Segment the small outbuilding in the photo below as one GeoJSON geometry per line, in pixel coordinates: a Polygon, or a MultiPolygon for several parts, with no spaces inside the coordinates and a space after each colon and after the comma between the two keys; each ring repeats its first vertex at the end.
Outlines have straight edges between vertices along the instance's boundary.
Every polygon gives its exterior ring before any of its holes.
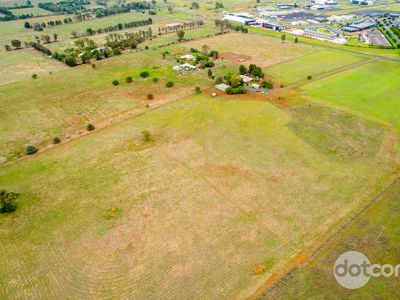
{"type": "Polygon", "coordinates": [[[240,75],[240,77],[243,81],[244,83],[248,83],[254,80],[253,79],[253,78],[250,77],[245,75],[240,75]]]}
{"type": "Polygon", "coordinates": [[[221,91],[224,92],[230,87],[229,85],[223,83],[215,85],[215,89],[216,88],[221,91]]]}
{"type": "Polygon", "coordinates": [[[181,59],[186,60],[193,60],[196,58],[192,55],[189,54],[181,56],[181,59]]]}

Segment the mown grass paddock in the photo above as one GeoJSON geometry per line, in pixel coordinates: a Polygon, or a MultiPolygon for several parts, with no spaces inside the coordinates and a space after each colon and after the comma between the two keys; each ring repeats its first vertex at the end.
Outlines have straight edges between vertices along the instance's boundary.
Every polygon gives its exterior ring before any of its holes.
{"type": "Polygon", "coordinates": [[[18,190],[21,194],[17,216],[1,216],[1,273],[0,295],[7,298],[24,296],[36,298],[68,296],[77,299],[83,294],[93,297],[143,297],[190,298],[197,297],[214,298],[250,295],[272,274],[343,216],[370,196],[376,183],[389,171],[370,160],[351,161],[331,159],[301,139],[288,128],[290,115],[271,104],[228,97],[215,100],[204,94],[190,97],[160,109],[109,127],[34,157],[0,169],[0,185],[10,190],[18,190]],[[137,144],[143,130],[150,130],[155,140],[143,150],[132,150],[132,143],[137,144]],[[114,207],[121,213],[109,219],[103,216],[114,207]],[[265,273],[255,274],[255,268],[261,265],[268,266],[265,273]]]}

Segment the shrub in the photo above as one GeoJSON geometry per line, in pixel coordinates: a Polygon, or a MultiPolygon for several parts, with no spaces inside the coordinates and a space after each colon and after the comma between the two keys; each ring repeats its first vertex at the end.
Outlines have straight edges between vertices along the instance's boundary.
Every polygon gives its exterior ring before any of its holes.
{"type": "Polygon", "coordinates": [[[59,144],[61,141],[62,140],[58,137],[54,137],[53,139],[53,143],[55,144],[59,144]]]}
{"type": "Polygon", "coordinates": [[[154,96],[152,93],[148,93],[147,95],[147,99],[151,100],[152,98],[153,100],[154,96]]]}
{"type": "Polygon", "coordinates": [[[8,192],[5,190],[1,190],[0,193],[0,213],[5,213],[12,212],[16,210],[16,206],[14,203],[14,202],[20,194],[12,192],[8,192]]]}
{"type": "Polygon", "coordinates": [[[96,64],[93,64],[91,65],[93,69],[96,69],[96,64]]]}
{"type": "Polygon", "coordinates": [[[112,84],[115,86],[119,85],[119,81],[118,80],[114,80],[113,79],[112,84]]]}
{"type": "Polygon", "coordinates": [[[222,77],[218,77],[215,81],[216,84],[220,84],[223,83],[223,78],[222,77]]]}
{"type": "Polygon", "coordinates": [[[139,76],[142,78],[148,78],[150,76],[149,72],[145,71],[141,72],[139,76]]]}
{"type": "Polygon", "coordinates": [[[234,88],[231,87],[227,88],[226,91],[227,94],[245,94],[246,92],[245,88],[243,86],[239,86],[234,88]]]}
{"type": "Polygon", "coordinates": [[[87,130],[89,131],[93,131],[95,128],[96,127],[92,124],[91,123],[87,124],[87,130]]]}
{"type": "Polygon", "coordinates": [[[26,147],[26,153],[29,155],[35,154],[38,150],[35,146],[30,145],[26,147]]]}
{"type": "Polygon", "coordinates": [[[38,75],[36,74],[32,74],[31,78],[32,76],[32,79],[37,79],[38,75]]]}
{"type": "Polygon", "coordinates": [[[265,88],[271,89],[273,88],[273,84],[269,82],[265,81],[264,80],[261,84],[262,87],[265,88]]]}
{"type": "Polygon", "coordinates": [[[306,79],[311,80],[312,78],[312,76],[310,75],[306,77],[308,78],[306,79]]]}
{"type": "Polygon", "coordinates": [[[210,68],[215,66],[215,63],[211,61],[207,61],[205,64],[205,68],[206,67],[210,68]]]}
{"type": "Polygon", "coordinates": [[[195,87],[195,91],[198,95],[199,93],[200,95],[201,91],[200,87],[195,87]]]}
{"type": "Polygon", "coordinates": [[[173,87],[174,85],[175,84],[171,81],[169,81],[166,83],[166,87],[169,88],[173,87]]]}
{"type": "Polygon", "coordinates": [[[157,83],[159,80],[159,78],[155,77],[151,80],[155,83],[157,83]]]}
{"type": "Polygon", "coordinates": [[[133,80],[132,76],[127,76],[126,79],[126,83],[131,83],[133,80]]]}
{"type": "Polygon", "coordinates": [[[142,136],[142,137],[143,142],[147,142],[145,143],[153,141],[153,138],[148,130],[145,130],[141,132],[142,136]]]}

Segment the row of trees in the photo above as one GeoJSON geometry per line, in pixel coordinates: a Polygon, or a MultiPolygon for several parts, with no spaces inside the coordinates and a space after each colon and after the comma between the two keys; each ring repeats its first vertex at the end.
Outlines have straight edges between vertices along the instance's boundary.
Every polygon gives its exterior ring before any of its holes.
{"type": "Polygon", "coordinates": [[[8,9],[4,7],[0,7],[0,15],[2,15],[2,17],[0,17],[0,21],[9,21],[21,19],[25,19],[32,18],[34,14],[30,13],[17,15],[15,15],[8,9]]]}
{"type": "Polygon", "coordinates": [[[158,33],[159,35],[181,31],[202,27],[204,24],[205,23],[201,20],[199,20],[197,21],[187,22],[183,24],[177,24],[173,26],[167,26],[159,27],[158,29],[158,33]]]}
{"type": "Polygon", "coordinates": [[[104,28],[101,28],[96,30],[91,28],[87,28],[85,32],[81,33],[74,31],[71,33],[73,38],[74,38],[93,35],[97,33],[105,33],[125,29],[143,26],[150,25],[151,25],[153,21],[151,20],[153,19],[149,18],[145,20],[134,21],[126,23],[121,23],[114,25],[108,26],[104,28]]]}
{"type": "MultiPolygon", "coordinates": [[[[21,40],[15,39],[11,41],[11,46],[9,45],[5,45],[5,50],[8,51],[12,50],[12,48],[17,49],[21,49],[23,43],[26,48],[29,47],[33,47],[41,51],[41,50],[39,49],[35,46],[33,45],[40,45],[40,41],[41,41],[46,44],[52,42],[51,37],[48,35],[41,35],[40,38],[37,36],[35,36],[36,42],[22,42],[21,40]]],[[[54,42],[58,41],[58,34],[54,32],[53,37],[53,42],[54,42]]],[[[52,54],[47,52],[49,51],[46,47],[47,51],[42,51],[48,55],[52,54]]]]}
{"type": "Polygon", "coordinates": [[[48,26],[52,27],[55,26],[59,26],[59,25],[72,23],[72,18],[64,18],[63,20],[59,20],[49,21],[46,23],[43,22],[41,23],[36,22],[32,24],[31,23],[27,21],[24,23],[24,27],[27,29],[33,29],[36,31],[41,31],[48,26]]]}
{"type": "Polygon", "coordinates": [[[134,2],[130,3],[112,6],[111,7],[99,8],[95,9],[93,13],[97,17],[95,18],[99,18],[115,14],[117,14],[129,12],[132,10],[140,11],[140,10],[144,11],[145,10],[152,9],[151,4],[143,2],[134,2]]]}

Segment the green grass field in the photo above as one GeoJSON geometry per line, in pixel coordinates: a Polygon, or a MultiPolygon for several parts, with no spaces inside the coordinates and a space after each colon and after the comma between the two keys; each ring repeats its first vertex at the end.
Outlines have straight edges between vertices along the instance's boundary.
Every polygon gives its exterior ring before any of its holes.
{"type": "Polygon", "coordinates": [[[398,91],[400,87],[400,82],[398,79],[400,75],[400,70],[397,63],[385,61],[379,61],[366,64],[357,68],[333,75],[331,77],[317,81],[303,87],[305,94],[314,100],[326,102],[341,107],[348,108],[355,112],[363,114],[364,117],[375,119],[390,124],[400,131],[400,124],[399,120],[400,108],[399,104],[396,100],[398,99],[398,91]]]}
{"type": "Polygon", "coordinates": [[[330,50],[324,50],[305,55],[301,57],[279,64],[273,66],[266,69],[266,74],[279,82],[289,85],[307,80],[307,76],[311,76],[313,77],[331,72],[336,70],[362,61],[368,59],[366,56],[330,50]]]}

